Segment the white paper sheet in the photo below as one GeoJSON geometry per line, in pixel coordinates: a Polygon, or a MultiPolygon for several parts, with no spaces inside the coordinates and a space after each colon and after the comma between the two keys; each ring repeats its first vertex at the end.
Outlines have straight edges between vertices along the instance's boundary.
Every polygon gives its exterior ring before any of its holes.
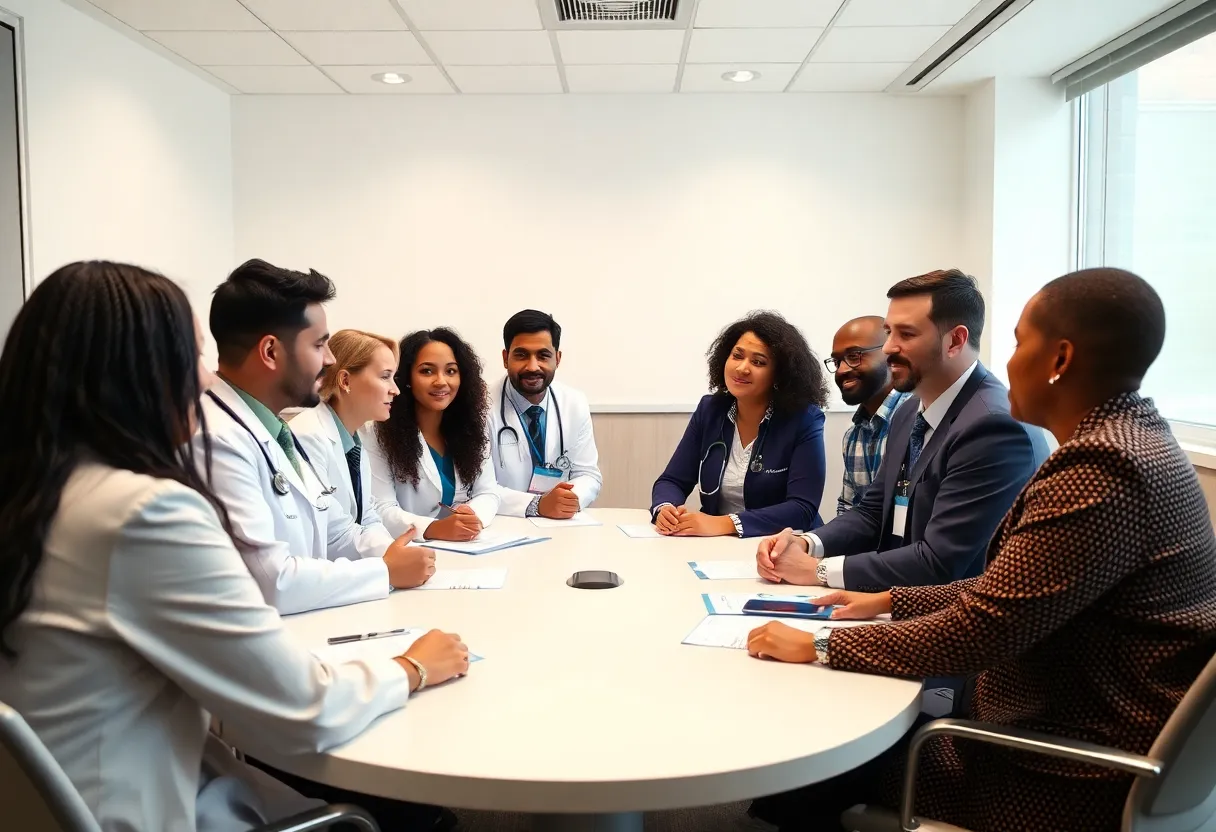
{"type": "Polygon", "coordinates": [[[434,549],[472,555],[484,554],[527,544],[543,541],[548,538],[536,536],[488,532],[483,530],[475,539],[468,541],[423,540],[417,544],[434,549]]]}
{"type": "Polygon", "coordinates": [[[473,569],[440,569],[424,584],[414,589],[420,590],[487,590],[502,589],[505,583],[507,572],[506,568],[477,568],[473,569]]]}
{"type": "Polygon", "coordinates": [[[646,538],[658,538],[663,537],[656,529],[653,524],[646,523],[642,524],[618,524],[618,528],[628,537],[641,539],[646,538]]]}
{"type": "Polygon", "coordinates": [[[584,526],[601,526],[602,522],[596,519],[591,515],[584,512],[580,512],[568,519],[556,519],[544,517],[537,517],[529,518],[531,523],[538,528],[554,528],[584,526]]]}
{"type": "Polygon", "coordinates": [[[748,636],[753,630],[773,621],[779,621],[792,627],[813,634],[823,627],[824,622],[798,619],[780,619],[761,616],[708,615],[685,638],[682,643],[689,645],[746,649],[748,636]]]}
{"type": "Polygon", "coordinates": [[[700,579],[707,580],[725,580],[760,579],[754,560],[724,560],[722,561],[699,561],[689,562],[689,565],[700,579]]]}

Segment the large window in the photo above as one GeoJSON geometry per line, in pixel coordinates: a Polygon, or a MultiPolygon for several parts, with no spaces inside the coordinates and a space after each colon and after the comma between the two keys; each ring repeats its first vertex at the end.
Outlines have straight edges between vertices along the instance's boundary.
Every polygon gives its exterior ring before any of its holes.
{"type": "Polygon", "coordinates": [[[1162,296],[1168,316],[1165,348],[1144,383],[1144,392],[1154,398],[1163,414],[1175,422],[1216,427],[1216,374],[1213,370],[1210,328],[1216,328],[1216,37],[1213,33],[1080,97],[1078,260],[1082,267],[1105,265],[1126,268],[1146,278],[1162,296]]]}

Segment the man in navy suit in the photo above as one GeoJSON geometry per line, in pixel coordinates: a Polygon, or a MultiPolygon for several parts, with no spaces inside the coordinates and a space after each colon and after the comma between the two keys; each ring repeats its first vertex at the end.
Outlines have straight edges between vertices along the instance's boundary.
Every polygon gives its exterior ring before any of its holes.
{"type": "Polygon", "coordinates": [[[786,531],[761,541],[757,554],[758,571],[768,580],[875,592],[897,586],[944,584],[983,572],[989,539],[1019,492],[1049,452],[1043,433],[1011,418],[1006,388],[977,360],[986,307],[975,279],[954,268],[907,279],[891,288],[884,349],[896,389],[916,394],[893,417],[885,458],[859,506],[807,535],[786,531]]]}

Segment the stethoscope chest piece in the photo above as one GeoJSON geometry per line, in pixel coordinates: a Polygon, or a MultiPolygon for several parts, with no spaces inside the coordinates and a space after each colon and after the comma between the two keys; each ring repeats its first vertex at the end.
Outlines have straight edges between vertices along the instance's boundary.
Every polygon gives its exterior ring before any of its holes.
{"type": "Polygon", "coordinates": [[[754,473],[759,473],[763,468],[761,456],[758,456],[752,460],[750,464],[750,470],[754,473]]]}
{"type": "Polygon", "coordinates": [[[272,488],[279,496],[286,496],[289,492],[289,484],[285,475],[280,471],[275,471],[272,477],[272,488]]]}

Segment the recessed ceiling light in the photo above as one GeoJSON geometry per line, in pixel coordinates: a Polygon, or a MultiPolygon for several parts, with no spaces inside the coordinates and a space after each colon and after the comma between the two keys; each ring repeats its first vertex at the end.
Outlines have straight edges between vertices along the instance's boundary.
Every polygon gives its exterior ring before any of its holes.
{"type": "Polygon", "coordinates": [[[381,73],[376,73],[371,76],[373,80],[383,83],[392,85],[408,83],[413,79],[408,75],[403,73],[393,72],[383,72],[381,73]]]}
{"type": "Polygon", "coordinates": [[[744,83],[752,81],[760,77],[760,73],[752,70],[736,70],[723,73],[721,77],[727,81],[738,83],[744,83]]]}

